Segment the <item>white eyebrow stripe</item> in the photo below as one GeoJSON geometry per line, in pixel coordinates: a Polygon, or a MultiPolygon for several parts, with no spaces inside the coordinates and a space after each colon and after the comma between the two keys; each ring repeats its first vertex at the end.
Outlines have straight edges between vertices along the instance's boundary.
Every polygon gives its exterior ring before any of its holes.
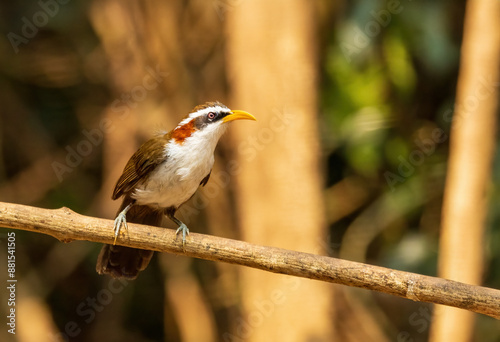
{"type": "Polygon", "coordinates": [[[182,126],[186,124],[192,120],[194,118],[192,118],[188,116],[188,117],[182,120],[176,127],[177,128],[182,126]]]}
{"type": "Polygon", "coordinates": [[[208,114],[210,112],[223,112],[230,111],[227,107],[215,106],[211,106],[189,114],[190,119],[191,118],[195,118],[204,115],[208,114]]]}
{"type": "Polygon", "coordinates": [[[184,125],[191,121],[193,119],[207,114],[210,112],[230,112],[230,111],[227,107],[215,106],[211,106],[191,113],[184,119],[178,124],[176,128],[184,125]]]}

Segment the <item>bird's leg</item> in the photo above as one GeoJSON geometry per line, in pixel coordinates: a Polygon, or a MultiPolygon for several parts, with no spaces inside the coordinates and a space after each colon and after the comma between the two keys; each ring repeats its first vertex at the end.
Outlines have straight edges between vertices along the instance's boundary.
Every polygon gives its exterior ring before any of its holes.
{"type": "Polygon", "coordinates": [[[186,235],[189,235],[189,230],[187,226],[181,221],[174,217],[172,217],[172,220],[180,227],[176,230],[176,234],[177,234],[182,231],[182,241],[184,247],[185,245],[186,239],[186,235]]]}
{"type": "Polygon", "coordinates": [[[128,232],[128,228],[126,218],[126,214],[131,207],[133,206],[134,202],[132,202],[123,209],[117,216],[114,222],[114,240],[113,245],[115,245],[118,236],[122,225],[122,223],[128,232]]]}
{"type": "Polygon", "coordinates": [[[182,232],[182,238],[183,248],[185,245],[186,239],[186,235],[189,235],[189,230],[187,226],[181,221],[174,216],[175,212],[175,211],[169,208],[165,211],[167,216],[174,222],[178,225],[178,229],[176,231],[176,235],[182,232]]]}

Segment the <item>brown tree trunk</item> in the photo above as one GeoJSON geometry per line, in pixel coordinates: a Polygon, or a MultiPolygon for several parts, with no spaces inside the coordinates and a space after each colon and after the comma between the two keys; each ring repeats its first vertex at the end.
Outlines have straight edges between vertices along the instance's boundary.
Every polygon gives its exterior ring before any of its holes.
{"type": "MultiPolygon", "coordinates": [[[[232,125],[231,134],[234,142],[238,181],[236,194],[243,240],[250,242],[309,252],[321,252],[321,242],[325,237],[325,226],[319,167],[319,135],[317,127],[317,87],[315,14],[311,2],[282,0],[270,1],[243,1],[224,9],[227,16],[229,79],[232,95],[230,105],[253,113],[259,121],[256,125],[232,125]]],[[[243,313],[230,334],[249,341],[279,340],[284,341],[333,340],[332,300],[333,287],[311,281],[266,274],[253,270],[241,270],[243,313]]]]}
{"type": "MultiPolygon", "coordinates": [[[[467,4],[462,50],[455,111],[453,117],[450,147],[449,167],[444,199],[440,245],[439,276],[471,284],[481,284],[484,259],[483,252],[485,248],[483,239],[486,216],[489,208],[487,192],[490,181],[497,121],[500,48],[500,1],[490,1],[470,0],[467,4]]],[[[431,341],[471,341],[473,335],[474,317],[472,313],[462,310],[437,306],[431,331],[431,341]]]]}

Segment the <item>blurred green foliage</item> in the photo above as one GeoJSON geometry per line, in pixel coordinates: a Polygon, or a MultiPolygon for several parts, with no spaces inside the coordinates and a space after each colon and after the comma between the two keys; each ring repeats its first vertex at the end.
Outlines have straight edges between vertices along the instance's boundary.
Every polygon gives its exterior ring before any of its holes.
{"type": "MultiPolygon", "coordinates": [[[[370,223],[384,225],[367,248],[366,257],[371,262],[393,268],[431,275],[436,274],[440,218],[448,152],[450,125],[446,113],[454,109],[454,98],[458,69],[465,2],[437,1],[367,1],[361,0],[348,3],[342,19],[332,24],[330,36],[325,48],[320,112],[323,117],[323,144],[327,157],[327,186],[333,186],[346,177],[360,178],[368,200],[348,216],[332,223],[330,228],[338,247],[346,242],[343,234],[360,215],[366,215],[370,223]],[[439,142],[425,145],[435,132],[441,132],[439,142]],[[402,178],[387,178],[387,172],[402,178]]],[[[500,211],[497,204],[499,159],[497,152],[491,191],[491,208],[488,228],[486,253],[489,264],[484,277],[486,286],[498,288],[500,284],[498,265],[500,253],[498,220],[500,211]]],[[[395,341],[398,331],[408,331],[415,342],[427,340],[428,328],[419,333],[409,319],[412,310],[402,316],[400,306],[385,307],[388,317],[399,329],[393,330],[395,341]]],[[[495,341],[500,338],[493,319],[479,316],[476,340],[495,341]]],[[[328,210],[337,210],[331,204],[328,210]]],[[[364,239],[360,232],[358,239],[364,239]]]]}

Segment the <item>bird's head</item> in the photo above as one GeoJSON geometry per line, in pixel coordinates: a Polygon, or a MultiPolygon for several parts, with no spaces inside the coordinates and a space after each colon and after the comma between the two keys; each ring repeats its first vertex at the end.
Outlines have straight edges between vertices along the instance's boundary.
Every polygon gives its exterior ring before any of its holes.
{"type": "Polygon", "coordinates": [[[244,119],[249,120],[257,120],[254,116],[244,111],[238,110],[231,110],[221,103],[219,102],[209,102],[195,107],[178,125],[171,133],[171,137],[179,144],[183,144],[185,140],[191,137],[198,137],[217,141],[225,131],[227,127],[227,123],[231,121],[244,119]]]}

